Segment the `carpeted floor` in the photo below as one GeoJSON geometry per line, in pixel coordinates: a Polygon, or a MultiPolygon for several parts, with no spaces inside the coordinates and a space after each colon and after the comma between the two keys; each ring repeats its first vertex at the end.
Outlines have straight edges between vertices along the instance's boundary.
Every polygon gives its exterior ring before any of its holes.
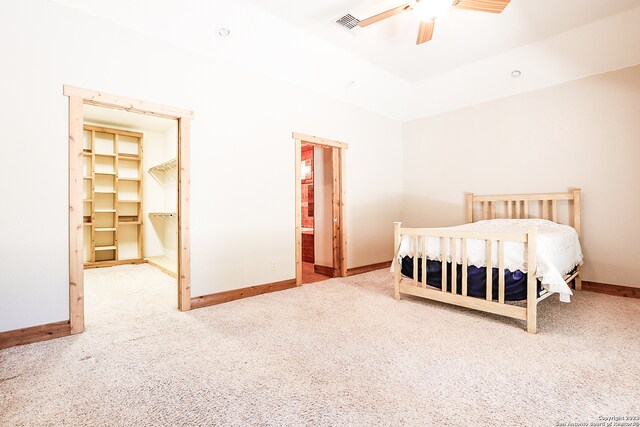
{"type": "Polygon", "coordinates": [[[392,297],[392,278],[386,270],[342,278],[183,313],[176,311],[175,281],[147,264],[86,271],[87,331],[79,335],[0,351],[0,425],[9,426],[256,425],[556,426],[560,423],[597,422],[600,416],[640,416],[640,301],[586,292],[579,293],[571,304],[561,304],[554,297],[540,304],[538,335],[526,334],[522,322],[407,297],[398,303],[392,297]]]}

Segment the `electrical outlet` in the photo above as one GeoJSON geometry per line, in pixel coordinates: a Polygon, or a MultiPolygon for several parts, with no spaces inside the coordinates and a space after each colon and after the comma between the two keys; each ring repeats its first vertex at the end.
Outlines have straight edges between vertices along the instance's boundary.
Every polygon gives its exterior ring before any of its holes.
{"type": "Polygon", "coordinates": [[[277,269],[277,265],[275,261],[272,261],[271,264],[271,271],[276,271],[277,269]]]}

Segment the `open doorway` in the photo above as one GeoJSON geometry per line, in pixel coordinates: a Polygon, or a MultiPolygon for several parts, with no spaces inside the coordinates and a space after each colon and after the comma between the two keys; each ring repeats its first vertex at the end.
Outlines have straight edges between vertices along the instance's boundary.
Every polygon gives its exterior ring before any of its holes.
{"type": "Polygon", "coordinates": [[[296,284],[310,283],[338,276],[346,276],[346,236],[344,212],[345,192],[344,181],[346,144],[339,142],[302,134],[294,133],[296,160],[295,180],[296,184],[296,284]]]}
{"type": "Polygon", "coordinates": [[[95,326],[101,326],[120,316],[121,321],[135,313],[135,317],[144,316],[150,312],[166,311],[176,306],[177,268],[177,165],[178,131],[177,120],[157,117],[85,104],[83,118],[83,218],[84,274],[87,320],[95,326]]]}
{"type": "MultiPolygon", "coordinates": [[[[63,94],[69,98],[69,300],[70,330],[72,334],[83,332],[85,319],[84,267],[114,266],[124,264],[144,264],[153,261],[145,237],[145,223],[159,235],[176,233],[177,237],[168,246],[175,248],[175,261],[164,272],[158,269],[158,273],[177,284],[177,305],[180,310],[190,310],[189,179],[189,142],[191,111],[177,109],[147,102],[65,85],[63,94]],[[144,133],[127,129],[127,120],[141,120],[141,114],[148,119],[160,118],[171,123],[170,137],[176,158],[163,161],[147,168],[144,159],[144,133]],[[154,202],[149,204],[153,211],[145,211],[144,186],[144,173],[158,175],[147,181],[159,180],[168,169],[175,169],[174,191],[169,197],[175,207],[175,212],[154,202]],[[153,220],[175,220],[176,224],[167,232],[165,227],[153,227],[153,220]],[[99,114],[92,110],[95,106],[110,109],[111,114],[99,114]],[[164,274],[171,270],[173,275],[164,274]]],[[[159,268],[163,268],[161,261],[156,263],[159,268]]]]}
{"type": "Polygon", "coordinates": [[[332,240],[332,207],[331,192],[332,188],[331,149],[309,144],[302,144],[301,149],[301,222],[302,244],[302,284],[312,283],[325,280],[337,276],[333,267],[332,240]]]}

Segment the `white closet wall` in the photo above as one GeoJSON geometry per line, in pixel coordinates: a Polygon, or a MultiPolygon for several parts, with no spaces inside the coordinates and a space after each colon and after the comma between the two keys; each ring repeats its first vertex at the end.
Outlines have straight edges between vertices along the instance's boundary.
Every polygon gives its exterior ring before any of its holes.
{"type": "Polygon", "coordinates": [[[177,157],[177,121],[170,128],[163,132],[153,132],[145,133],[144,157],[143,161],[144,177],[143,207],[144,217],[144,253],[146,259],[163,258],[170,263],[166,266],[160,259],[158,263],[172,271],[177,273],[177,218],[175,214],[177,210],[177,163],[171,164],[177,157]],[[174,216],[158,216],[157,213],[174,214],[174,216]],[[156,167],[168,163],[168,166],[161,168],[156,167]]]}

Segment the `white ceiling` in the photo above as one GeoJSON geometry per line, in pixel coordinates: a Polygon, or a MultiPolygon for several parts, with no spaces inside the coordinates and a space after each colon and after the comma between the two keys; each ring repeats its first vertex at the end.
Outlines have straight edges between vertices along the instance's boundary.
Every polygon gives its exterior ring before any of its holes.
{"type": "Polygon", "coordinates": [[[204,55],[223,65],[230,64],[402,121],[407,121],[639,64],[640,58],[640,0],[513,0],[501,15],[455,10],[437,24],[434,39],[425,45],[414,45],[418,22],[408,13],[360,30],[355,37],[333,24],[333,20],[347,12],[366,17],[400,4],[405,0],[138,0],[40,0],[54,2],[81,13],[114,23],[114,34],[123,29],[143,34],[161,42],[204,55]],[[217,30],[226,26],[232,31],[229,37],[220,37],[217,30]],[[522,76],[516,79],[509,76],[513,69],[522,69],[522,76]]]}
{"type": "Polygon", "coordinates": [[[348,12],[361,19],[406,3],[406,0],[333,0],[311,1],[289,0],[247,0],[262,8],[287,20],[303,29],[408,81],[415,82],[474,62],[484,58],[558,34],[617,13],[640,6],[640,0],[512,0],[502,14],[483,13],[454,9],[441,22],[437,22],[433,40],[417,47],[415,43],[419,21],[410,11],[365,28],[358,28],[355,36],[333,24],[334,20],[348,12]]]}

